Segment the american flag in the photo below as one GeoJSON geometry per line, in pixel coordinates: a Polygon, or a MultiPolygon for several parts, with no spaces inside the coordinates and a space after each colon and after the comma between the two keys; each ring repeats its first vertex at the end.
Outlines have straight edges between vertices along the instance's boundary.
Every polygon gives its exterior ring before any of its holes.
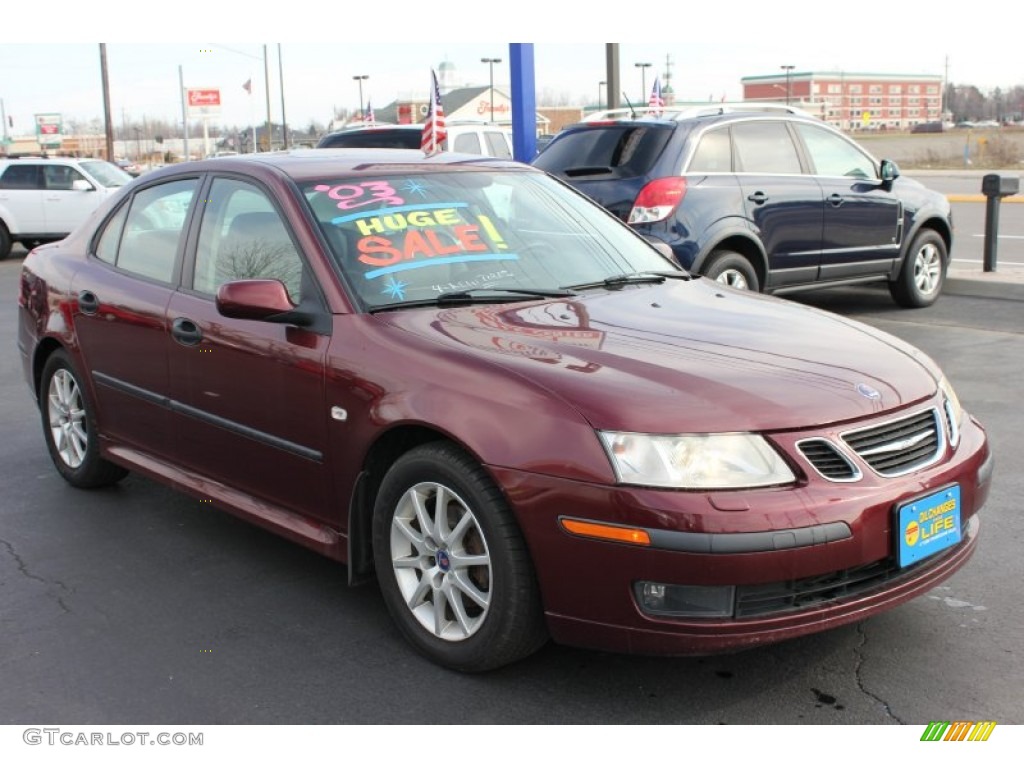
{"type": "Polygon", "coordinates": [[[370,99],[367,103],[366,121],[372,124],[376,123],[375,122],[375,118],[370,99]]]}
{"type": "Polygon", "coordinates": [[[441,103],[438,81],[435,72],[431,69],[432,83],[429,108],[424,125],[421,142],[421,148],[428,157],[441,151],[447,136],[446,124],[443,107],[441,103]]]}
{"type": "Polygon", "coordinates": [[[662,93],[660,83],[660,78],[657,76],[653,84],[648,104],[649,109],[656,115],[661,115],[662,111],[665,106],[665,102],[662,93]]]}

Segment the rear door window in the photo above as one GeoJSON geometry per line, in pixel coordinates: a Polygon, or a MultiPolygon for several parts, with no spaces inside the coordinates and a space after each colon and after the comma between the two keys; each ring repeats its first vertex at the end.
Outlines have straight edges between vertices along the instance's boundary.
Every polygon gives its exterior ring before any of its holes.
{"type": "Polygon", "coordinates": [[[729,131],[725,128],[706,132],[700,139],[689,167],[689,172],[717,173],[727,173],[732,171],[732,148],[729,131]]]}
{"type": "Polygon", "coordinates": [[[508,158],[512,156],[510,151],[508,142],[505,134],[498,131],[485,131],[484,136],[488,146],[488,155],[500,158],[508,158]]]}
{"type": "Polygon", "coordinates": [[[802,174],[802,169],[796,147],[785,123],[780,121],[741,122],[732,127],[737,163],[736,170],[740,172],[764,174],[802,174]]]}
{"type": "Polygon", "coordinates": [[[461,153],[474,154],[478,155],[483,154],[478,136],[474,133],[465,133],[456,136],[453,144],[452,151],[461,153]]]}
{"type": "Polygon", "coordinates": [[[0,177],[0,189],[34,190],[43,189],[43,181],[41,177],[41,166],[34,164],[15,164],[7,168],[0,177]]]}

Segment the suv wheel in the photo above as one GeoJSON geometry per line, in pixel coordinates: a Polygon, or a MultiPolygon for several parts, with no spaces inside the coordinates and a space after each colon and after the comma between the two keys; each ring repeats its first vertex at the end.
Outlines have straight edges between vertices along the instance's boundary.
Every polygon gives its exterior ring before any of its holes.
{"type": "Polygon", "coordinates": [[[705,276],[737,290],[747,290],[758,292],[760,288],[756,272],[748,259],[741,254],[731,251],[722,250],[713,253],[702,271],[705,276]]]}
{"type": "Polygon", "coordinates": [[[922,230],[914,239],[908,251],[899,275],[896,280],[890,283],[890,292],[895,301],[903,307],[918,308],[929,306],[936,301],[941,292],[947,268],[947,254],[945,242],[939,234],[933,230],[922,230]]]}
{"type": "Polygon", "coordinates": [[[12,247],[12,241],[9,233],[5,225],[0,220],[0,260],[6,259],[10,252],[12,247]]]}

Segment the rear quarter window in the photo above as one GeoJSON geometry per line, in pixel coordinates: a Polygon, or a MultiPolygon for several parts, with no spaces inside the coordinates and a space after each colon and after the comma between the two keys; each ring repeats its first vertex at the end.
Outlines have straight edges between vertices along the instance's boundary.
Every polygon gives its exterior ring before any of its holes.
{"type": "Polygon", "coordinates": [[[652,125],[621,124],[572,131],[554,139],[533,163],[537,167],[563,177],[608,175],[623,178],[639,176],[649,172],[665,148],[672,134],[672,128],[668,126],[652,125]]]}

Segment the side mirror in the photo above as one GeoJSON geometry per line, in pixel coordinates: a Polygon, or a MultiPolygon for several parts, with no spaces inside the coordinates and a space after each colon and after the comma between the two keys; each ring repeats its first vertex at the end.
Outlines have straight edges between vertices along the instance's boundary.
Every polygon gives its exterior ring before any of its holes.
{"type": "Polygon", "coordinates": [[[95,187],[89,182],[83,179],[76,179],[72,181],[71,189],[74,191],[95,191],[95,187]]]}
{"type": "Polygon", "coordinates": [[[890,160],[882,160],[881,162],[880,173],[882,181],[890,183],[900,176],[900,172],[896,163],[890,160]]]}
{"type": "Polygon", "coordinates": [[[292,315],[296,307],[292,302],[283,283],[273,279],[248,279],[229,282],[220,286],[215,299],[218,312],[225,317],[273,322],[297,322],[292,315]]]}

